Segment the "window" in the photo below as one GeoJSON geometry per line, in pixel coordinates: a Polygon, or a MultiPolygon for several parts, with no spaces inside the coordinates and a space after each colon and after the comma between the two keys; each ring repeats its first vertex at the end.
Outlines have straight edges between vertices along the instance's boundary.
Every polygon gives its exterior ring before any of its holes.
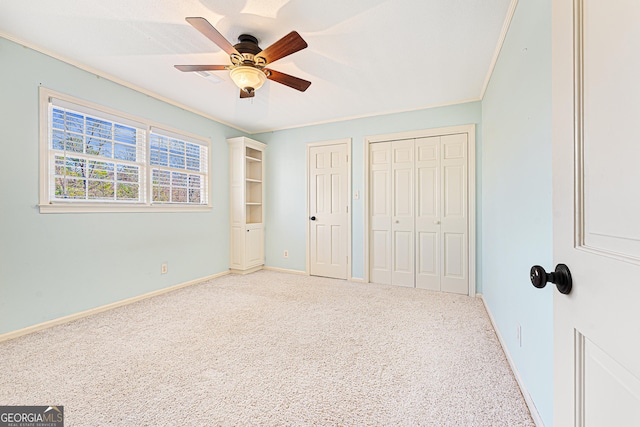
{"type": "Polygon", "coordinates": [[[144,166],[144,148],[145,130],[139,127],[129,126],[117,122],[96,117],[69,108],[65,108],[52,104],[50,116],[49,146],[50,160],[54,165],[52,177],[50,181],[50,201],[74,200],[85,201],[144,202],[144,193],[141,189],[144,166]]]}
{"type": "Polygon", "coordinates": [[[40,197],[40,212],[90,211],[147,211],[151,209],[166,211],[199,210],[209,207],[208,180],[208,142],[192,135],[158,126],[151,122],[136,118],[41,88],[41,161],[42,175],[40,197]]]}
{"type": "Polygon", "coordinates": [[[152,179],[152,201],[160,203],[201,203],[204,197],[204,184],[206,180],[206,163],[207,159],[206,152],[201,145],[182,140],[177,137],[171,136],[166,132],[153,129],[150,136],[150,160],[152,179]]]}

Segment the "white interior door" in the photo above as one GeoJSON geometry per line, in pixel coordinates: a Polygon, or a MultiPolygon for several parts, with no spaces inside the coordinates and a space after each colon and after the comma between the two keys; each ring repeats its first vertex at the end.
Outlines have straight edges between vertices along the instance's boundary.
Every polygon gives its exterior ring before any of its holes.
{"type": "Polygon", "coordinates": [[[640,145],[636,131],[640,108],[640,55],[640,2],[633,0],[602,1],[596,0],[553,0],[553,100],[554,258],[557,263],[567,264],[573,276],[573,289],[568,296],[554,291],[554,426],[640,426],[640,195],[640,145]]]}
{"type": "Polygon", "coordinates": [[[310,250],[309,271],[311,275],[346,279],[348,274],[348,211],[349,201],[348,174],[349,166],[347,146],[346,142],[338,144],[314,146],[309,147],[309,162],[308,166],[309,176],[309,226],[310,250]]]}

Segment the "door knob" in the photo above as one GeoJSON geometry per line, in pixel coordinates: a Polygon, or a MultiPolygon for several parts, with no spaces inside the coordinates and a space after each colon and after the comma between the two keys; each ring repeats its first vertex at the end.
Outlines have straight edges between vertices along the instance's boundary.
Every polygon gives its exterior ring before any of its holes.
{"type": "Polygon", "coordinates": [[[545,271],[543,267],[536,265],[531,268],[530,273],[530,278],[533,285],[537,288],[544,288],[547,282],[555,283],[559,292],[563,294],[570,294],[572,287],[572,280],[569,268],[564,264],[558,264],[556,267],[554,272],[548,273],[545,271]]]}
{"type": "Polygon", "coordinates": [[[312,221],[316,221],[316,217],[315,216],[311,216],[309,219],[312,221]]]}

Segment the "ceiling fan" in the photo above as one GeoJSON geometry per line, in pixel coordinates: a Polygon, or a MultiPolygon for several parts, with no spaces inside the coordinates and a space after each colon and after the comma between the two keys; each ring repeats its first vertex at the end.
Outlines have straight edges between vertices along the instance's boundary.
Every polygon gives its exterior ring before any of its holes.
{"type": "Polygon", "coordinates": [[[303,92],[310,86],[312,82],[264,67],[274,62],[309,46],[295,30],[291,32],[263,50],[258,46],[258,41],[253,35],[243,34],[238,37],[239,42],[233,45],[204,18],[200,17],[187,17],[186,21],[230,55],[231,65],[174,65],[179,70],[185,72],[198,72],[207,71],[230,70],[230,76],[234,82],[240,89],[240,98],[254,97],[255,91],[261,87],[267,79],[280,83],[303,92]]]}

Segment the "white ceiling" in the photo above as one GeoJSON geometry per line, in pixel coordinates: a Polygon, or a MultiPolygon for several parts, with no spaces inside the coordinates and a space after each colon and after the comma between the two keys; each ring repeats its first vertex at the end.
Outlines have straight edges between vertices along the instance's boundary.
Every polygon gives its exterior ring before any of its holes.
{"type": "Polygon", "coordinates": [[[512,0],[107,0],[1,0],[0,5],[0,35],[149,93],[251,133],[455,103],[480,98],[497,52],[512,0]],[[293,30],[298,31],[310,47],[269,65],[274,69],[311,81],[312,85],[304,94],[270,80],[256,92],[255,98],[241,99],[226,71],[212,72],[215,76],[209,79],[176,70],[174,64],[230,64],[228,55],[183,20],[188,16],[203,16],[234,45],[242,32],[254,35],[263,49],[293,30]]]}

